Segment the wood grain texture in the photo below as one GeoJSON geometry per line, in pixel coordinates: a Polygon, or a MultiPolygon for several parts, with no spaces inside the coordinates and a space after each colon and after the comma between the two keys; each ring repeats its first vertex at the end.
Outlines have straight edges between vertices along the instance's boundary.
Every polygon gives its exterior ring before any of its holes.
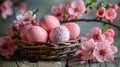
{"type": "Polygon", "coordinates": [[[69,67],[120,67],[120,62],[119,62],[115,60],[114,62],[106,63],[92,63],[80,64],[80,62],[79,61],[71,60],[69,63],[69,67]],[[74,62],[73,63],[73,61],[74,61],[74,62]]]}
{"type": "MultiPolygon", "coordinates": [[[[67,62],[64,61],[41,61],[34,63],[33,63],[26,61],[22,61],[20,62],[0,62],[0,67],[65,67],[65,63],[67,62]]],[[[116,61],[109,63],[93,63],[87,64],[89,63],[84,64],[80,64],[80,62],[79,61],[71,60],[69,62],[69,66],[67,67],[120,67],[120,62],[116,61]]]]}
{"type": "Polygon", "coordinates": [[[36,63],[32,63],[27,61],[22,61],[20,62],[0,62],[0,67],[64,67],[65,65],[65,63],[66,62],[62,61],[60,63],[57,61],[51,61],[53,62],[49,61],[40,61],[36,63]]]}

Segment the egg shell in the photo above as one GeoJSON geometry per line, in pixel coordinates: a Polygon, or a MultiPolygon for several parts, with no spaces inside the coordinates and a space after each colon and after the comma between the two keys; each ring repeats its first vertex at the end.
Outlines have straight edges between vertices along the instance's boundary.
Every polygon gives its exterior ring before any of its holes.
{"type": "Polygon", "coordinates": [[[48,38],[48,34],[47,33],[42,27],[36,26],[31,26],[33,27],[26,32],[28,33],[25,33],[24,38],[25,38],[30,42],[47,42],[48,38]]]}
{"type": "Polygon", "coordinates": [[[43,16],[41,19],[40,18],[39,25],[45,29],[48,33],[53,29],[59,26],[60,26],[60,22],[59,21],[55,16],[51,15],[45,15],[47,16],[43,16]]]}
{"type": "Polygon", "coordinates": [[[70,40],[73,40],[77,38],[80,34],[80,26],[77,24],[73,22],[67,22],[63,24],[63,25],[67,27],[70,33],[70,40]]]}
{"type": "Polygon", "coordinates": [[[69,31],[65,26],[61,25],[61,26],[54,28],[50,33],[49,38],[50,42],[54,43],[57,42],[61,42],[68,41],[70,37],[70,35],[69,31]]]}

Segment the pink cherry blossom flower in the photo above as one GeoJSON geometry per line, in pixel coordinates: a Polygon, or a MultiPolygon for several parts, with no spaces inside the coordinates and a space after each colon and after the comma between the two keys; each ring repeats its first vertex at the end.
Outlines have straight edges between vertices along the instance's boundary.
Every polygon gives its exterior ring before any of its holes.
{"type": "Polygon", "coordinates": [[[104,33],[108,32],[110,34],[109,37],[114,37],[115,33],[113,29],[106,29],[108,30],[104,33]]]}
{"type": "Polygon", "coordinates": [[[107,32],[103,34],[104,38],[104,40],[108,40],[111,44],[114,42],[114,38],[112,37],[110,37],[110,33],[108,32],[107,32]]]}
{"type": "Polygon", "coordinates": [[[102,32],[100,28],[98,27],[92,27],[90,30],[90,34],[101,34],[102,32]]]}
{"type": "Polygon", "coordinates": [[[14,21],[14,23],[10,25],[7,29],[7,34],[8,36],[13,37],[14,35],[13,27],[15,27],[18,31],[19,32],[20,31],[20,27],[22,27],[22,24],[20,22],[16,21],[14,21]]]}
{"type": "Polygon", "coordinates": [[[107,31],[103,33],[104,39],[110,41],[112,44],[114,42],[114,38],[113,38],[115,34],[114,30],[112,29],[107,29],[107,31]]]}
{"type": "Polygon", "coordinates": [[[5,0],[0,6],[0,10],[2,13],[1,14],[4,19],[8,18],[6,17],[9,16],[13,14],[12,5],[11,1],[9,0],[5,0]]]}
{"type": "Polygon", "coordinates": [[[81,43],[79,47],[74,56],[77,58],[79,58],[83,60],[84,61],[90,60],[96,58],[98,62],[110,62],[114,60],[114,58],[113,54],[114,54],[118,51],[117,47],[113,46],[114,38],[113,38],[115,34],[114,30],[112,29],[107,29],[107,31],[103,33],[102,33],[100,28],[98,27],[95,27],[91,28],[89,33],[86,33],[88,34],[84,37],[81,37],[81,43]]]}
{"type": "Polygon", "coordinates": [[[82,46],[81,44],[78,48],[78,49],[74,55],[76,58],[76,56],[80,56],[82,51],[82,46]]]}
{"type": "Polygon", "coordinates": [[[98,42],[103,40],[103,36],[100,28],[98,27],[94,27],[90,29],[90,32],[87,36],[87,38],[90,38],[88,39],[92,38],[96,41],[95,42],[97,41],[98,42]]]}
{"type": "Polygon", "coordinates": [[[21,13],[24,13],[26,10],[26,4],[24,3],[20,3],[18,6],[19,9],[21,13]]]}
{"type": "Polygon", "coordinates": [[[89,30],[91,31],[84,36],[86,37],[81,37],[81,42],[85,42],[89,40],[90,39],[92,39],[96,42],[100,42],[104,40],[104,37],[100,28],[98,27],[94,27],[89,30]]]}
{"type": "MultiPolygon", "coordinates": [[[[18,21],[14,21],[14,23],[10,25],[7,29],[7,35],[11,37],[14,37],[15,36],[14,32],[16,31],[14,30],[13,29],[14,26],[16,28],[18,33],[19,33],[22,38],[23,40],[24,38],[23,37],[23,33],[24,35],[26,31],[30,29],[29,28],[33,26],[33,24],[29,24],[25,25],[21,24],[22,23],[18,21]]],[[[36,24],[35,26],[37,26],[36,24]]]]}
{"type": "Polygon", "coordinates": [[[77,18],[73,15],[70,15],[69,13],[69,9],[71,6],[71,2],[69,2],[65,4],[66,15],[64,17],[66,20],[73,19],[77,18]]]}
{"type": "Polygon", "coordinates": [[[17,16],[17,20],[23,22],[21,23],[26,24],[27,21],[27,23],[31,23],[31,21],[33,21],[36,17],[36,15],[33,15],[32,11],[27,11],[23,14],[21,14],[17,16]]]}
{"type": "Polygon", "coordinates": [[[63,20],[65,18],[63,18],[65,7],[65,5],[64,4],[60,4],[56,6],[53,6],[51,11],[52,15],[56,16],[59,20],[63,20]]]}
{"type": "Polygon", "coordinates": [[[22,26],[30,24],[37,25],[36,20],[35,22],[36,15],[33,15],[32,11],[29,11],[29,10],[24,13],[17,16],[17,21],[15,21],[13,22],[19,24],[19,27],[23,27],[22,26]]]}
{"type": "Polygon", "coordinates": [[[95,47],[93,54],[97,60],[97,61],[102,63],[105,62],[110,62],[114,60],[114,58],[113,54],[114,54],[118,51],[117,47],[116,47],[112,45],[111,44],[110,42],[106,40],[107,41],[100,42],[99,41],[95,47]]]}
{"type": "MultiPolygon", "coordinates": [[[[24,32],[21,30],[27,30],[23,28],[27,25],[33,25],[37,26],[37,24],[35,20],[35,15],[32,15],[32,11],[28,11],[23,14],[19,14],[21,15],[17,16],[17,20],[14,21],[12,25],[10,25],[7,29],[7,35],[11,37],[15,36],[14,35],[13,27],[17,27],[16,28],[20,34],[21,33],[24,33],[25,31],[24,32]],[[21,32],[21,31],[22,31],[22,32],[21,32]]],[[[23,35],[19,35],[22,36],[23,38],[23,35]]]]}
{"type": "Polygon", "coordinates": [[[114,19],[115,19],[117,15],[115,11],[115,9],[111,8],[109,8],[106,13],[106,17],[105,15],[106,19],[108,19],[112,24],[113,20],[114,19]]]}
{"type": "Polygon", "coordinates": [[[82,15],[85,11],[86,10],[83,0],[74,0],[71,4],[69,8],[68,6],[68,11],[67,9],[68,14],[74,17],[78,18],[82,16],[82,15]]]}
{"type": "Polygon", "coordinates": [[[120,7],[116,4],[111,7],[116,10],[120,7]]]}
{"type": "Polygon", "coordinates": [[[6,37],[0,37],[0,54],[3,56],[8,57],[13,55],[14,54],[14,50],[15,48],[14,41],[8,36],[4,36],[6,37]]]}
{"type": "Polygon", "coordinates": [[[81,17],[81,16],[85,11],[86,9],[83,1],[81,0],[74,0],[74,1],[66,3],[67,4],[61,4],[57,6],[53,6],[51,11],[52,15],[56,16],[59,20],[63,21],[77,18],[81,17]]]}
{"type": "MultiPolygon", "coordinates": [[[[88,38],[87,35],[85,37],[81,37],[81,42],[85,42],[89,40],[89,36],[88,38]]],[[[88,33],[88,35],[89,35],[89,34],[88,33]]]]}
{"type": "Polygon", "coordinates": [[[101,18],[105,17],[106,13],[106,9],[103,7],[102,7],[98,9],[96,13],[97,16],[101,18]]]}
{"type": "Polygon", "coordinates": [[[80,44],[82,45],[79,46],[82,46],[80,51],[78,50],[80,52],[76,54],[80,55],[78,54],[80,53],[82,55],[82,57],[81,55],[82,60],[89,60],[94,58],[93,54],[94,48],[96,44],[93,39],[91,39],[87,41],[80,44]]]}

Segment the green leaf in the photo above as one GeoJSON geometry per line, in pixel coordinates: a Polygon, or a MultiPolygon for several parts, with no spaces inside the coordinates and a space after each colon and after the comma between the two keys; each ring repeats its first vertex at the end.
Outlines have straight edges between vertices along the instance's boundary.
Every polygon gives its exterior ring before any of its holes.
{"type": "Polygon", "coordinates": [[[106,28],[102,28],[102,33],[106,32],[108,30],[106,28]]]}
{"type": "Polygon", "coordinates": [[[19,32],[15,26],[12,27],[13,31],[13,35],[15,36],[12,37],[13,39],[18,38],[20,33],[19,32]]]}
{"type": "Polygon", "coordinates": [[[91,0],[92,3],[96,3],[98,1],[96,0],[91,0]]]}
{"type": "Polygon", "coordinates": [[[105,8],[108,9],[111,7],[108,5],[106,5],[105,8]]]}
{"type": "Polygon", "coordinates": [[[87,0],[83,0],[86,5],[88,2],[87,0]]]}
{"type": "Polygon", "coordinates": [[[38,11],[39,13],[39,9],[37,8],[32,11],[33,13],[33,15],[37,13],[38,11]]]}
{"type": "Polygon", "coordinates": [[[0,0],[0,4],[2,4],[4,1],[5,0],[0,0]]]}
{"type": "Polygon", "coordinates": [[[100,2],[100,7],[104,7],[104,2],[100,2]]]}
{"type": "Polygon", "coordinates": [[[83,0],[86,7],[88,7],[90,4],[90,0],[83,0]]]}
{"type": "Polygon", "coordinates": [[[102,0],[101,2],[97,4],[97,9],[101,8],[99,7],[104,7],[104,2],[102,0]]]}
{"type": "Polygon", "coordinates": [[[92,5],[92,3],[87,3],[86,6],[87,7],[92,5]]]}
{"type": "Polygon", "coordinates": [[[65,9],[64,12],[64,17],[66,15],[67,11],[65,9]]]}

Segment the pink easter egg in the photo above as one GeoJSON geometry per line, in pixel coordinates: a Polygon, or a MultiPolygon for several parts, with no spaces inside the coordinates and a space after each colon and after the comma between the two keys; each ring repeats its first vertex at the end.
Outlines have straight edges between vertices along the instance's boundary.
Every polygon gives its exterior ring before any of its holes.
{"type": "Polygon", "coordinates": [[[47,42],[48,38],[48,34],[47,33],[42,27],[36,26],[32,26],[30,27],[29,26],[25,27],[26,29],[25,29],[23,34],[22,35],[22,39],[27,41],[34,42],[47,42]],[[28,28],[29,29],[27,29],[27,28],[28,28]],[[25,30],[26,30],[26,31],[25,32],[25,30]]]}
{"type": "Polygon", "coordinates": [[[72,22],[69,22],[62,24],[67,27],[70,33],[70,40],[73,40],[77,38],[80,34],[80,28],[78,24],[72,22]]]}
{"type": "Polygon", "coordinates": [[[47,15],[45,16],[44,16],[40,19],[39,24],[39,25],[45,29],[48,33],[53,29],[59,26],[60,24],[59,20],[54,16],[52,15],[47,15]]]}
{"type": "Polygon", "coordinates": [[[66,29],[68,28],[62,25],[60,26],[59,26],[53,29],[50,33],[49,38],[50,42],[54,43],[57,42],[61,42],[68,41],[70,37],[70,34],[68,29],[66,29]]]}

